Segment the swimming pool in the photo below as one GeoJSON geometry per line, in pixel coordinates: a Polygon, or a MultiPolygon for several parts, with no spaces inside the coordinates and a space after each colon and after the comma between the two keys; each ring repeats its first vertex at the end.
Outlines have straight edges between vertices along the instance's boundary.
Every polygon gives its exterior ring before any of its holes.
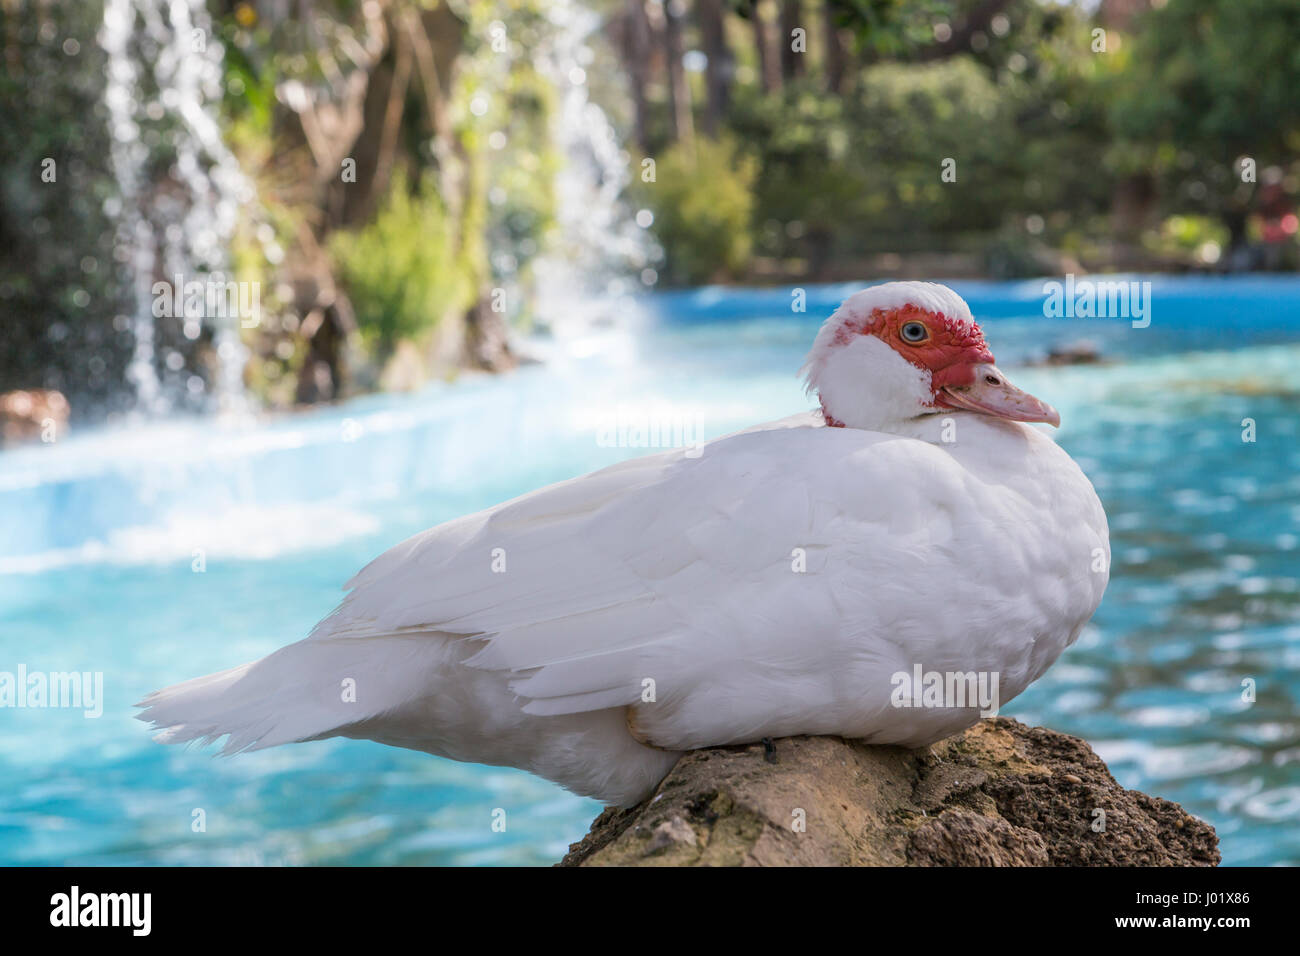
{"type": "MultiPolygon", "coordinates": [[[[0,671],[102,672],[103,714],[92,718],[75,709],[0,708],[0,862],[11,864],[541,864],[554,862],[582,835],[600,807],[519,771],[462,764],[360,741],[322,741],[228,758],[154,744],[130,705],[151,689],[253,659],[301,636],[339,600],[341,584],[374,555],[421,528],[645,451],[614,424],[650,419],[713,435],[810,407],[794,374],[818,324],[854,286],[808,287],[806,312],[793,312],[791,290],[704,289],[655,295],[589,335],[536,346],[549,360],[512,373],[235,426],[208,420],[175,420],[95,432],[0,453],[0,671]],[[504,833],[492,826],[498,808],[507,810],[504,833]]],[[[982,324],[1000,366],[1062,413],[1059,439],[1093,480],[1110,516],[1114,556],[1110,588],[1092,624],[1051,670],[1002,713],[1086,738],[1122,783],[1176,801],[1217,826],[1226,865],[1300,862],[1300,279],[1134,277],[1151,281],[1151,323],[1142,329],[1125,319],[1046,318],[1042,282],[955,282],[982,324]],[[1081,339],[1096,342],[1105,364],[1025,367],[1048,348],[1081,339]],[[1243,441],[1244,419],[1254,420],[1255,442],[1243,441]]]]}

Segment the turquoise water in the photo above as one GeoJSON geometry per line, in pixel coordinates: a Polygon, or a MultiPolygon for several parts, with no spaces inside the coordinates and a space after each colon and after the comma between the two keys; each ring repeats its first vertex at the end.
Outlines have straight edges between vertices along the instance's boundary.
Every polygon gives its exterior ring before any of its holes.
{"type": "MultiPolygon", "coordinates": [[[[810,287],[806,314],[791,312],[789,291],[709,290],[660,295],[587,337],[541,344],[550,360],[498,379],[484,378],[241,426],[184,420],[99,431],[0,453],[0,670],[103,672],[103,716],[68,709],[0,708],[0,862],[36,864],[546,864],[584,833],[598,806],[521,772],[461,764],[359,741],[323,741],[229,758],[154,744],[130,705],[150,689],[257,657],[300,637],[338,601],[340,584],[370,558],[416,530],[641,452],[599,440],[612,418],[646,415],[698,424],[706,437],[809,407],[794,375],[817,324],[853,287],[810,287]],[[492,828],[496,810],[505,810],[505,832],[492,828]]],[[[1114,556],[1111,586],[1093,623],[1048,674],[1002,712],[1087,738],[1123,784],[1177,801],[1219,828],[1225,864],[1300,863],[1300,283],[1297,279],[1153,279],[1152,324],[1137,330],[1126,320],[1043,318],[1041,283],[955,283],[981,321],[1001,367],[1062,412],[1059,439],[1093,479],[1110,515],[1114,556]],[[1083,338],[1097,342],[1109,364],[1054,369],[1024,366],[1050,347],[1083,338]],[[1256,442],[1242,442],[1244,418],[1255,420],[1256,442]],[[1245,679],[1254,681],[1255,700],[1242,700],[1245,679]]]]}

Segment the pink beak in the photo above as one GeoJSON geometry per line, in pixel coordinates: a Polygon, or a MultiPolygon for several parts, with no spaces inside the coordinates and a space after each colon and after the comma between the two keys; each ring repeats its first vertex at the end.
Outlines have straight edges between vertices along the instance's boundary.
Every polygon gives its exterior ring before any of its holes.
{"type": "Polygon", "coordinates": [[[1043,422],[1059,428],[1060,420],[1058,412],[1048,404],[1012,385],[1003,373],[992,364],[979,364],[974,367],[975,381],[969,386],[945,386],[938,391],[938,401],[942,406],[968,410],[1007,420],[1025,422],[1043,422]]]}

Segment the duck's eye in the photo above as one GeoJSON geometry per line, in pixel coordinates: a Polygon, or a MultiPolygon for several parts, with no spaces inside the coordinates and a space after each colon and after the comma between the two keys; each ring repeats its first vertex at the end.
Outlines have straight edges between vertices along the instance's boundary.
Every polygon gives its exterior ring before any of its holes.
{"type": "Polygon", "coordinates": [[[901,336],[905,342],[916,344],[925,341],[928,337],[928,331],[925,325],[920,322],[912,321],[904,324],[901,328],[901,336]]]}

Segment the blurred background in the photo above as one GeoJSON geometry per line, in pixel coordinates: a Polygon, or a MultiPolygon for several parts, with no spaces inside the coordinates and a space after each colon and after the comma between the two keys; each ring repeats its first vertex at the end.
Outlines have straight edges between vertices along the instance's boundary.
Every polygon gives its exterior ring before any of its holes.
{"type": "Polygon", "coordinates": [[[1219,828],[1225,864],[1300,863],[1300,296],[1297,194],[1300,190],[1300,7],[1290,0],[588,0],[315,0],[93,0],[72,4],[0,0],[0,671],[102,672],[104,714],[0,705],[0,863],[549,863],[558,859],[600,808],[528,775],[350,741],[325,741],[227,760],[153,745],[130,705],[150,689],[252,659],[300,637],[338,601],[341,582],[384,548],[429,525],[645,451],[646,424],[707,437],[810,407],[794,376],[816,327],[845,296],[868,282],[907,277],[950,281],[969,301],[1004,369],[1063,413],[1059,439],[1094,481],[1111,517],[1115,564],[1107,599],[1077,646],[1004,713],[1085,737],[1125,785],[1178,801],[1219,828]],[[1071,276],[1151,282],[1150,322],[1049,316],[1044,282],[1071,276]],[[507,832],[491,829],[496,807],[509,812],[507,832]]]}

